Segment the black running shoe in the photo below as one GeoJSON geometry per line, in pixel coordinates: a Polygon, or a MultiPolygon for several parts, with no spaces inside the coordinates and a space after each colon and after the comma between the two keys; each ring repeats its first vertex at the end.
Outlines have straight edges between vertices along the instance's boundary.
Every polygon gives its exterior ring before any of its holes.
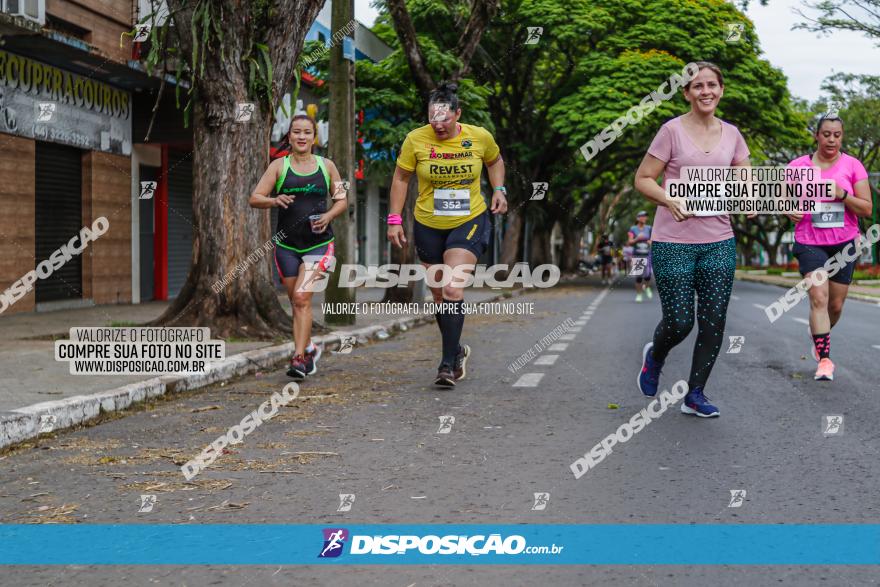
{"type": "Polygon", "coordinates": [[[304,380],[308,371],[305,358],[301,355],[295,355],[290,360],[289,367],[287,371],[288,376],[296,380],[304,380]]]}
{"type": "Polygon", "coordinates": [[[464,379],[466,375],[466,365],[471,352],[471,350],[469,346],[465,344],[460,346],[453,371],[456,381],[464,379]]]}
{"type": "Polygon", "coordinates": [[[306,375],[314,375],[317,371],[316,365],[318,361],[322,355],[322,348],[318,345],[314,345],[314,351],[305,353],[306,375]]]}
{"type": "Polygon", "coordinates": [[[442,387],[450,388],[455,386],[455,376],[452,369],[449,365],[442,364],[438,370],[437,376],[434,383],[436,385],[442,387]]]}

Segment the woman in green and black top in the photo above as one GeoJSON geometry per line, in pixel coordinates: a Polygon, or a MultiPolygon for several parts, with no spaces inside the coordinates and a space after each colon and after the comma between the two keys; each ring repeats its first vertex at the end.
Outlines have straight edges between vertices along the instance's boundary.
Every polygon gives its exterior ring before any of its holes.
{"type": "Polygon", "coordinates": [[[290,155],[273,161],[250,196],[249,205],[255,208],[279,207],[277,223],[274,257],[277,269],[293,306],[293,333],[295,349],[287,374],[298,380],[316,372],[316,363],[321,353],[320,348],[311,342],[312,311],[311,300],[315,282],[327,278],[326,273],[334,267],[334,237],[330,224],[333,219],[347,210],[346,193],[339,172],[332,161],[311,154],[316,134],[316,123],[306,115],[296,115],[291,122],[288,139],[291,147],[290,155]],[[333,204],[328,211],[326,202],[331,193],[333,204]]]}

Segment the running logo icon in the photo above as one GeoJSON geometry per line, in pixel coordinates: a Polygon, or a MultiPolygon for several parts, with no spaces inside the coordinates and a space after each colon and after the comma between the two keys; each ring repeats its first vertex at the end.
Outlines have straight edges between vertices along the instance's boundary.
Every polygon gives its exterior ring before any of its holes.
{"type": "Polygon", "coordinates": [[[47,433],[51,432],[54,428],[56,422],[57,416],[50,414],[45,414],[40,416],[39,433],[47,433]]]}
{"type": "Polygon", "coordinates": [[[641,257],[634,257],[631,261],[631,266],[629,274],[631,276],[639,276],[643,275],[647,268],[647,258],[641,257]]]}
{"type": "Polygon", "coordinates": [[[542,492],[538,493],[534,493],[534,503],[530,510],[536,511],[540,511],[545,510],[550,498],[550,494],[546,492],[542,492]]]}
{"type": "Polygon", "coordinates": [[[729,347],[726,354],[736,354],[740,353],[744,344],[745,336],[729,336],[729,347]]]}
{"type": "Polygon", "coordinates": [[[320,261],[313,261],[318,257],[311,257],[312,261],[305,257],[306,265],[306,272],[304,280],[297,289],[298,292],[320,292],[325,291],[329,281],[328,277],[335,269],[336,258],[331,256],[320,261]]]}
{"type": "Polygon", "coordinates": [[[430,118],[430,122],[444,122],[449,118],[450,103],[436,103],[431,105],[432,111],[430,118]]]}
{"type": "Polygon", "coordinates": [[[825,118],[835,118],[839,117],[839,111],[842,106],[840,102],[831,100],[827,104],[827,110],[825,114],[824,113],[825,118]]]}
{"type": "Polygon", "coordinates": [[[549,187],[549,182],[533,182],[533,192],[529,200],[543,200],[546,194],[549,187]]]}
{"type": "Polygon", "coordinates": [[[350,187],[350,182],[346,181],[338,181],[334,183],[334,190],[332,195],[332,199],[340,199],[345,198],[350,187]]]}
{"type": "Polygon", "coordinates": [[[727,43],[736,43],[740,41],[744,30],[744,23],[727,23],[727,35],[725,39],[727,43]]]}
{"type": "Polygon", "coordinates": [[[527,27],[527,38],[524,44],[529,45],[533,45],[538,43],[542,35],[543,31],[543,27],[527,27]]]}
{"type": "Polygon", "coordinates": [[[146,23],[137,25],[135,29],[135,33],[133,38],[133,42],[143,42],[148,41],[151,29],[151,24],[146,23]]]}
{"type": "Polygon", "coordinates": [[[41,122],[43,123],[50,122],[56,110],[56,103],[52,102],[39,102],[35,104],[36,110],[35,122],[41,122]]]}
{"type": "Polygon", "coordinates": [[[746,495],[746,490],[730,490],[730,501],[727,507],[732,508],[738,508],[742,506],[744,502],[746,495]]]}
{"type": "Polygon", "coordinates": [[[152,511],[154,506],[157,501],[157,495],[141,495],[141,504],[138,510],[138,513],[148,513],[152,511]]]}
{"type": "Polygon", "coordinates": [[[324,538],[323,543],[323,547],[317,558],[334,558],[338,557],[342,554],[345,543],[349,536],[348,530],[341,528],[326,528],[322,530],[324,538]]]}
{"type": "Polygon", "coordinates": [[[335,354],[350,354],[356,344],[357,338],[355,335],[340,334],[339,348],[332,353],[335,354]]]}
{"type": "Polygon", "coordinates": [[[140,192],[139,199],[142,200],[152,199],[157,188],[157,181],[141,181],[140,184],[141,191],[140,192]]]}
{"type": "Polygon", "coordinates": [[[352,507],[355,500],[355,494],[339,494],[340,502],[337,512],[346,512],[350,511],[352,507]]]}
{"type": "Polygon", "coordinates": [[[255,111],[255,105],[252,103],[239,103],[236,105],[235,118],[235,123],[246,123],[250,121],[252,116],[255,111]]]}
{"type": "Polygon", "coordinates": [[[455,417],[450,415],[449,415],[439,417],[440,425],[437,431],[438,434],[446,434],[450,433],[453,425],[455,421],[455,417]]]}
{"type": "Polygon", "coordinates": [[[843,415],[825,415],[822,419],[822,426],[823,436],[827,437],[830,436],[837,436],[843,434],[844,426],[844,419],[843,415]]]}

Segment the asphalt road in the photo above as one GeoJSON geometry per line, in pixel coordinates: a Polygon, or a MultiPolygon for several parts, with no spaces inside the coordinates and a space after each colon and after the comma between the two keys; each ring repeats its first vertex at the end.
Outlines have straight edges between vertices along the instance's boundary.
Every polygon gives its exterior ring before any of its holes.
{"type": "MultiPolygon", "coordinates": [[[[516,302],[534,302],[534,315],[473,316],[465,322],[465,340],[474,350],[467,379],[450,392],[430,386],[438,362],[439,332],[429,324],[386,341],[322,359],[319,375],[305,383],[298,398],[188,484],[177,468],[288,382],[280,371],[169,398],[96,426],[47,436],[0,457],[0,523],[293,523],[334,525],[364,523],[674,523],[678,524],[880,523],[877,487],[880,470],[880,433],[874,423],[878,412],[879,306],[850,300],[832,336],[832,357],[837,365],[835,382],[813,382],[804,302],[771,325],[761,309],[784,292],[779,288],[737,281],[725,334],[745,337],[740,352],[721,354],[705,392],[721,410],[720,419],[696,419],[670,409],[578,480],[568,466],[648,403],[634,386],[643,348],[659,318],[659,299],[636,305],[628,280],[607,288],[567,287],[516,298],[516,302]],[[507,367],[568,318],[583,324],[513,374],[507,367]],[[843,434],[823,435],[825,415],[844,415],[843,434]],[[337,512],[340,493],[356,495],[350,512],[337,512]],[[152,512],[139,512],[142,493],[157,495],[152,512]],[[550,493],[545,510],[532,510],[534,492],[550,493]],[[731,489],[747,492],[741,507],[729,507],[731,489]],[[455,417],[449,433],[438,433],[442,416],[455,417]]],[[[527,585],[874,585],[880,576],[872,567],[700,566],[700,557],[712,544],[656,544],[657,549],[682,548],[693,553],[694,566],[318,567],[11,567],[0,571],[1,585],[527,585]]],[[[661,382],[662,390],[687,376],[695,332],[669,356],[661,382]]]]}

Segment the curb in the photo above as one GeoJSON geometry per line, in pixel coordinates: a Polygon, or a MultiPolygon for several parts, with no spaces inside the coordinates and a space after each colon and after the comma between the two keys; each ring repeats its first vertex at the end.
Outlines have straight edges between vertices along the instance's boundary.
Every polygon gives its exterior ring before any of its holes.
{"type": "MultiPolygon", "coordinates": [[[[754,277],[747,275],[742,275],[735,278],[739,280],[752,282],[775,286],[787,289],[794,287],[794,284],[777,283],[754,277]]],[[[847,299],[853,299],[865,302],[872,303],[876,305],[880,305],[880,297],[863,294],[856,292],[848,292],[847,299]]]]}
{"type": "MultiPolygon", "coordinates": [[[[79,395],[59,400],[42,402],[14,410],[0,412],[0,450],[37,437],[44,432],[52,432],[86,423],[104,414],[122,411],[145,400],[190,390],[225,381],[262,369],[270,369],[288,358],[294,347],[293,341],[283,344],[244,352],[213,363],[206,372],[182,376],[166,375],[88,395],[79,395]],[[53,421],[51,429],[40,432],[41,422],[44,416],[53,421]]],[[[341,335],[356,336],[358,344],[388,339],[391,333],[402,332],[419,325],[434,322],[434,315],[419,314],[352,330],[342,330],[312,338],[316,343],[324,345],[325,351],[340,348],[341,335]]],[[[534,288],[519,288],[475,303],[493,302],[541,290],[534,288]]]]}

